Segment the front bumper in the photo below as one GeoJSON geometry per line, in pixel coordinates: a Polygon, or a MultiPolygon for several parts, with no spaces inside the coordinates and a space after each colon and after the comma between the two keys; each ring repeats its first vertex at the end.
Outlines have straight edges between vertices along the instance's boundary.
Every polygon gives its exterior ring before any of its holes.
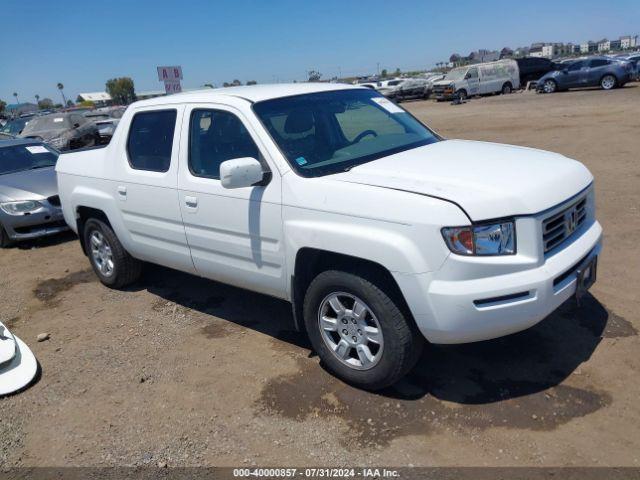
{"type": "Polygon", "coordinates": [[[30,214],[16,215],[9,215],[0,210],[0,222],[10,239],[16,241],[27,240],[52,235],[63,232],[70,229],[64,220],[61,208],[42,200],[44,207],[30,214]]]}
{"type": "MultiPolygon", "coordinates": [[[[455,280],[444,278],[440,271],[416,275],[398,274],[394,276],[407,301],[420,330],[431,343],[451,344],[472,342],[496,338],[529,328],[545,318],[576,293],[577,281],[576,269],[584,260],[598,255],[601,251],[602,227],[595,220],[582,234],[559,251],[549,256],[539,265],[534,268],[511,273],[468,280],[455,280]]],[[[452,256],[444,263],[452,262],[452,256]]]]}

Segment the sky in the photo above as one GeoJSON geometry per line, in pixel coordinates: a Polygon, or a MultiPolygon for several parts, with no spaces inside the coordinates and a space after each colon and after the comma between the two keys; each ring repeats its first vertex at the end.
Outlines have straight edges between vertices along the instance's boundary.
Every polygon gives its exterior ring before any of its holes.
{"type": "Polygon", "coordinates": [[[34,95],[62,101],[55,84],[63,82],[66,96],[74,100],[80,92],[104,91],[108,78],[127,76],[133,78],[137,91],[163,89],[155,71],[158,65],[181,65],[184,74],[183,88],[197,88],[206,83],[220,84],[235,79],[267,83],[303,80],[310,69],[321,71],[323,78],[376,73],[378,68],[412,70],[431,68],[438,61],[447,61],[451,53],[468,54],[471,50],[522,46],[539,41],[576,42],[640,33],[640,1],[542,0],[531,2],[485,0],[481,2],[466,1],[386,0],[181,0],[110,0],[106,1],[66,0],[0,0],[0,35],[3,47],[0,51],[0,98],[9,104],[14,102],[13,92],[17,92],[19,101],[35,101],[34,95]]]}

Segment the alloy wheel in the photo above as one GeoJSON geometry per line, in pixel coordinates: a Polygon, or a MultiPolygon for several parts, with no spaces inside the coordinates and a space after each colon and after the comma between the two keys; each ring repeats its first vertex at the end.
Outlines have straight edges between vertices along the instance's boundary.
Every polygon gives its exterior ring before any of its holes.
{"type": "Polygon", "coordinates": [[[556,88],[556,85],[554,81],[552,80],[546,80],[543,86],[545,93],[551,93],[555,92],[556,88]]]}
{"type": "Polygon", "coordinates": [[[616,83],[616,78],[611,75],[607,75],[602,79],[601,84],[602,88],[606,90],[609,90],[614,88],[616,83]]]}
{"type": "Polygon", "coordinates": [[[114,274],[115,268],[111,246],[103,234],[99,230],[95,230],[91,233],[90,240],[90,246],[92,258],[99,271],[106,277],[110,277],[114,274]]]}
{"type": "Polygon", "coordinates": [[[384,347],[383,334],[380,324],[370,307],[359,298],[351,294],[343,292],[335,292],[324,298],[320,305],[318,313],[318,323],[322,338],[326,345],[335,357],[342,363],[354,369],[361,370],[367,370],[374,367],[381,359],[384,347]]]}

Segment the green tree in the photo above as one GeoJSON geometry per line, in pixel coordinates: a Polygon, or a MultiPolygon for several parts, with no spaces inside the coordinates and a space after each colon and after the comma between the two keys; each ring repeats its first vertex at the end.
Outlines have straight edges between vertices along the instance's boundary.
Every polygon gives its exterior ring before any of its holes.
{"type": "Polygon", "coordinates": [[[0,114],[2,111],[3,113],[5,109],[7,104],[6,103],[5,101],[1,100],[0,101],[0,114]]]}
{"type": "Polygon", "coordinates": [[[319,71],[315,70],[312,70],[308,72],[308,82],[319,82],[322,76],[322,75],[319,71]]]}
{"type": "Polygon", "coordinates": [[[108,80],[106,83],[106,89],[115,104],[128,105],[136,100],[134,85],[134,83],[132,79],[128,77],[121,77],[108,80]]]}
{"type": "Polygon", "coordinates": [[[234,86],[241,86],[242,84],[242,82],[240,80],[236,79],[234,79],[231,85],[234,86]]]}
{"type": "Polygon", "coordinates": [[[16,92],[14,92],[13,95],[14,96],[16,100],[16,104],[20,103],[19,102],[18,97],[18,93],[16,92]]]}
{"type": "Polygon", "coordinates": [[[396,76],[398,76],[402,73],[401,72],[400,68],[396,68],[395,73],[396,76]]]}
{"type": "Polygon", "coordinates": [[[53,101],[49,98],[44,98],[38,102],[38,108],[41,110],[46,110],[53,109],[54,105],[53,101]]]}
{"type": "Polygon", "coordinates": [[[246,85],[256,85],[257,83],[258,82],[254,80],[250,80],[246,82],[246,85]]]}
{"type": "Polygon", "coordinates": [[[206,88],[211,88],[211,89],[215,88],[214,85],[215,84],[210,83],[206,83],[202,86],[206,88]]]}
{"type": "Polygon", "coordinates": [[[73,107],[74,105],[73,101],[69,99],[68,99],[66,103],[66,107],[73,107]]]}
{"type": "Polygon", "coordinates": [[[381,72],[381,76],[382,78],[386,78],[388,76],[388,72],[387,69],[383,69],[381,72]]]}

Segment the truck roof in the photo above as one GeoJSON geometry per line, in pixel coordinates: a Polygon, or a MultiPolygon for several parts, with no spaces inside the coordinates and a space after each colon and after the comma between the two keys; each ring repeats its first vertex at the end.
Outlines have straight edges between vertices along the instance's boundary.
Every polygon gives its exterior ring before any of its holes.
{"type": "Polygon", "coordinates": [[[158,97],[151,99],[136,102],[135,105],[153,105],[172,104],[184,102],[204,102],[213,101],[222,97],[232,97],[241,98],[251,102],[257,102],[277,98],[311,93],[340,90],[359,88],[366,88],[356,85],[352,85],[336,83],[290,83],[288,84],[269,84],[233,87],[210,89],[211,88],[180,93],[163,97],[158,97]]]}

